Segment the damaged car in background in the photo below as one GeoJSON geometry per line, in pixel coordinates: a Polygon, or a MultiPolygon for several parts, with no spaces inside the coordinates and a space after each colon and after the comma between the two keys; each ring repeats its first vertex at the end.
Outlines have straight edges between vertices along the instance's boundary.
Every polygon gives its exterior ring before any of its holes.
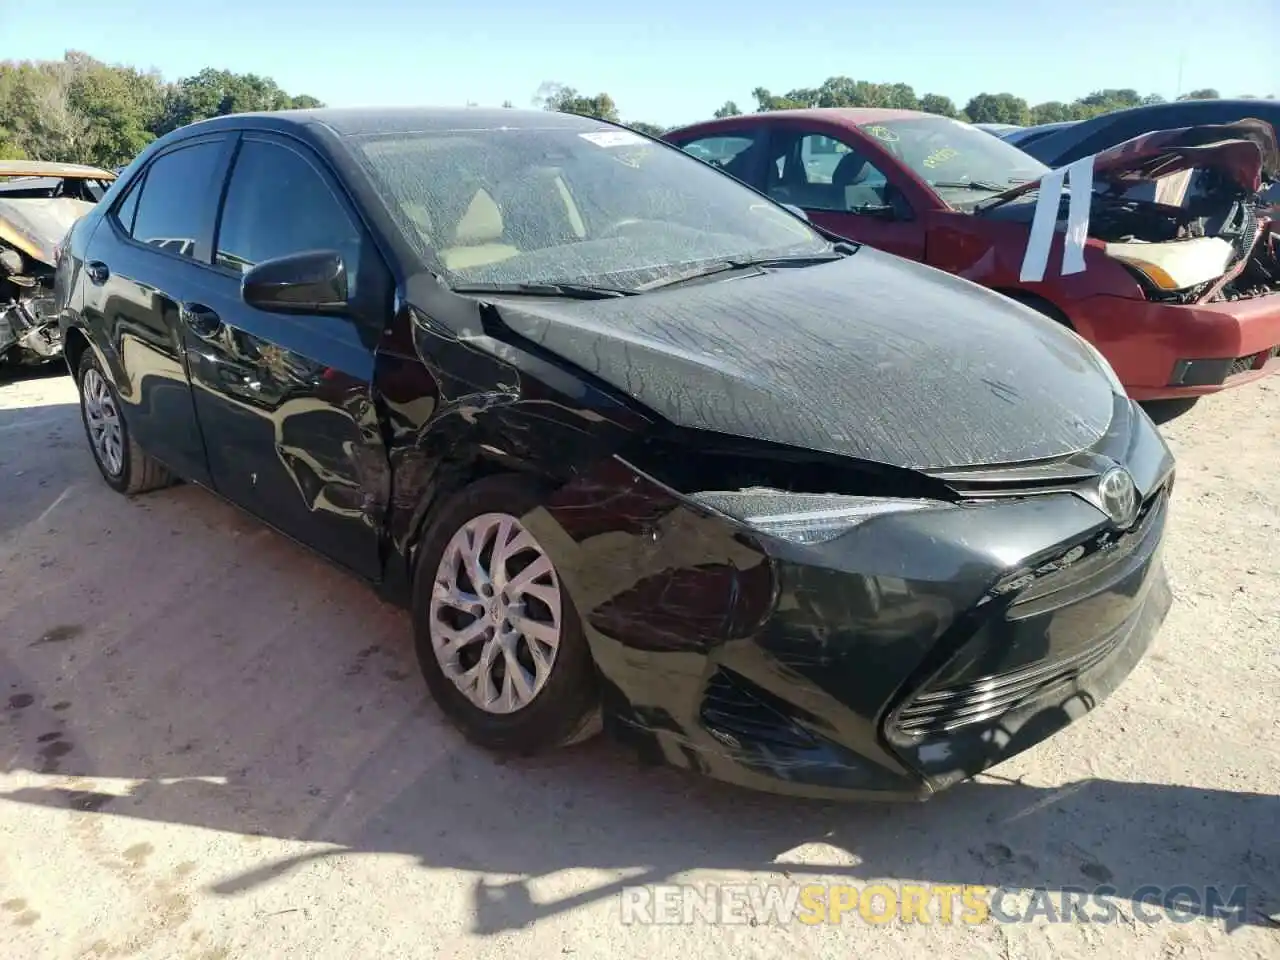
{"type": "Polygon", "coordinates": [[[1277,224],[1261,196],[1280,173],[1274,128],[1260,120],[1152,132],[1053,171],[1020,150],[967,124],[918,112],[868,109],[818,109],[774,112],[727,118],[669,132],[663,137],[687,150],[718,151],[720,168],[782,203],[798,205],[814,223],[834,233],[922,262],[992,288],[1074,329],[1105,355],[1133,398],[1141,400],[1200,396],[1280,370],[1280,267],[1277,260],[1277,224]]]}
{"type": "Polygon", "coordinates": [[[53,306],[54,299],[53,280],[59,244],[75,221],[94,206],[115,179],[115,175],[99,168],[73,164],[32,161],[0,160],[0,368],[7,364],[25,366],[44,364],[61,357],[61,342],[53,306]]]}
{"type": "Polygon", "coordinates": [[[747,786],[815,796],[925,798],[1050,736],[1103,701],[1143,657],[1171,603],[1161,552],[1175,468],[1168,446],[1087,341],[1008,299],[948,274],[821,234],[801,218],[675,148],[603,121],[546,111],[454,109],[312,111],[217,117],[158,139],[71,234],[59,268],[58,307],[91,453],[107,485],[129,496],[184,478],[209,488],[409,606],[422,676],[443,712],[472,740],[496,751],[530,753],[577,741],[603,727],[645,755],[747,786]]]}

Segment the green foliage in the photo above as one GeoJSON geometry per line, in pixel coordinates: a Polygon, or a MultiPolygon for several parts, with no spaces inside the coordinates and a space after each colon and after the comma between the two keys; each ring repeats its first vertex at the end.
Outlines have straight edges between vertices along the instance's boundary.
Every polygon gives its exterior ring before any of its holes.
{"type": "Polygon", "coordinates": [[[542,84],[535,98],[535,103],[546,110],[591,117],[612,122],[618,122],[620,118],[616,104],[608,93],[600,93],[593,96],[582,95],[574,88],[553,81],[542,84]]]}
{"type": "Polygon", "coordinates": [[[728,100],[719,108],[714,113],[714,117],[718,118],[722,118],[741,115],[742,112],[734,101],[728,100]]]}
{"type": "Polygon", "coordinates": [[[168,84],[156,72],[143,72],[128,65],[108,64],[76,51],[68,51],[61,61],[0,61],[0,157],[80,162],[111,168],[128,163],[153,139],[190,122],[228,113],[323,106],[314,96],[289,96],[270,78],[210,68],[168,84]]]}
{"type": "Polygon", "coordinates": [[[666,128],[661,126],[645,122],[631,122],[626,125],[632,129],[655,138],[661,137],[666,128]]]}

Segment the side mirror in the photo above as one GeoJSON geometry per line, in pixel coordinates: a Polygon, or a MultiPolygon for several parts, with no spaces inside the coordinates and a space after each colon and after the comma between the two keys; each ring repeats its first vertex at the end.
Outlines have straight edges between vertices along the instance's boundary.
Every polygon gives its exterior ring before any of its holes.
{"type": "Polygon", "coordinates": [[[349,301],[347,273],[342,256],[335,250],[303,252],[260,262],[245,273],[241,283],[241,295],[246,304],[262,310],[280,313],[342,313],[348,309],[349,301]]]}
{"type": "Polygon", "coordinates": [[[793,204],[783,203],[782,206],[789,211],[798,217],[808,222],[809,218],[806,212],[801,208],[793,204]]]}

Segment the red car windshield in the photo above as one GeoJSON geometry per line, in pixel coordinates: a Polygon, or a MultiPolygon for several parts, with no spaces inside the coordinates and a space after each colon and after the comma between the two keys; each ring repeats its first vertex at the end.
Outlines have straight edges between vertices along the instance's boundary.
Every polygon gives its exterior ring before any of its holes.
{"type": "Polygon", "coordinates": [[[968,124],[938,116],[930,116],[874,122],[859,125],[860,131],[876,140],[904,166],[932,185],[952,205],[964,205],[1023,182],[1041,177],[1050,170],[1044,164],[1003,140],[968,124]]]}

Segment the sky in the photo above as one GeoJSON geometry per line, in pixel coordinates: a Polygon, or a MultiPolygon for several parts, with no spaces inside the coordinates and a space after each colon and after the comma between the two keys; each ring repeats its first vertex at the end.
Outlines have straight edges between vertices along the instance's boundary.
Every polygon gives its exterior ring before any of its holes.
{"type": "Polygon", "coordinates": [[[777,94],[839,75],[876,82],[902,82],[953,98],[959,108],[975,93],[1009,91],[1030,101],[1072,100],[1098,88],[1126,87],[1170,97],[1196,88],[1215,87],[1225,96],[1280,94],[1280,0],[1231,0],[1230,4],[1187,0],[950,0],[837,0],[810,6],[767,0],[647,0],[634,4],[557,0],[436,0],[420,5],[410,0],[266,0],[229,4],[147,0],[61,0],[51,5],[0,0],[0,59],[55,59],[74,48],[104,61],[157,69],[172,80],[209,66],[270,76],[291,94],[308,93],[333,106],[502,104],[528,107],[542,82],[561,82],[587,94],[610,93],[625,121],[677,125],[706,118],[727,99],[751,110],[753,89],[762,85],[777,94]]]}

